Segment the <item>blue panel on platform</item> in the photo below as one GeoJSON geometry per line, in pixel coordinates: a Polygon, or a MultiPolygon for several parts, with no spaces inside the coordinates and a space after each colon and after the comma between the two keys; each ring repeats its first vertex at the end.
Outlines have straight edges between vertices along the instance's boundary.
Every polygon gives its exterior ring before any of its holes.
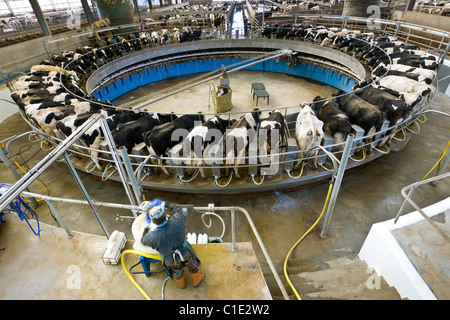
{"type": "MultiPolygon", "coordinates": [[[[145,85],[162,80],[179,76],[200,73],[204,73],[219,69],[223,66],[227,67],[236,63],[245,61],[246,59],[232,58],[234,59],[219,59],[187,62],[149,70],[140,73],[116,82],[93,95],[103,101],[107,99],[111,101],[125,94],[130,91],[145,85]]],[[[345,91],[350,92],[355,82],[354,80],[338,73],[321,67],[309,65],[302,63],[293,68],[289,67],[285,61],[268,60],[254,65],[243,70],[251,70],[283,73],[315,80],[345,91]]]]}

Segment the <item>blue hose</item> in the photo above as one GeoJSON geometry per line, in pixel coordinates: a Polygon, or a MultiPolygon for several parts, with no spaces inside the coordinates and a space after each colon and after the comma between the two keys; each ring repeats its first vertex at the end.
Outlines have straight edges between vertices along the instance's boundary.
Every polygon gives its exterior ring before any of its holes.
{"type": "Polygon", "coordinates": [[[108,18],[113,14],[123,9],[124,5],[126,4],[128,0],[125,0],[120,8],[117,9],[108,14],[107,18],[108,18]]]}
{"type": "MultiPolygon", "coordinates": [[[[32,231],[35,235],[39,235],[40,233],[40,225],[38,217],[36,213],[21,197],[16,197],[18,198],[14,200],[9,204],[12,209],[7,209],[3,211],[11,211],[16,213],[21,221],[25,220],[28,225],[32,231]],[[37,233],[30,224],[28,220],[29,218],[25,212],[28,210],[32,212],[36,220],[37,224],[37,233]],[[21,207],[22,205],[26,208],[22,211],[21,207]]],[[[0,187],[4,186],[8,187],[8,188],[12,186],[11,184],[0,183],[0,187]]]]}

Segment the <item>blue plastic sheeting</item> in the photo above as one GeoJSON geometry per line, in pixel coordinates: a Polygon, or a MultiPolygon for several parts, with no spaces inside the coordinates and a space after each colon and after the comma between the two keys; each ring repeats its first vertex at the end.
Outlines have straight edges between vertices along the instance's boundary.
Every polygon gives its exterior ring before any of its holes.
{"type": "MultiPolygon", "coordinates": [[[[120,80],[114,83],[94,94],[98,98],[103,101],[107,100],[111,101],[137,88],[165,79],[186,75],[200,73],[204,73],[216,70],[224,66],[228,66],[246,59],[216,59],[196,61],[176,64],[148,70],[120,80]]],[[[295,67],[289,67],[285,61],[276,62],[275,60],[268,60],[242,70],[248,70],[272,72],[277,72],[312,79],[342,90],[349,93],[355,82],[355,80],[331,70],[302,63],[295,67]]]]}

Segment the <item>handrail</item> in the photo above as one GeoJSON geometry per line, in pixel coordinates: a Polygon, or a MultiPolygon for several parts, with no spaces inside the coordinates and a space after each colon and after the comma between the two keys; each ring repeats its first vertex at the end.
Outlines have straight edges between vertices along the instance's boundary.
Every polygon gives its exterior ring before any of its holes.
{"type": "MultiPolygon", "coordinates": [[[[252,219],[249,213],[246,209],[237,206],[219,207],[210,206],[208,207],[194,207],[194,211],[204,212],[225,211],[230,211],[232,216],[232,251],[237,252],[236,239],[236,225],[235,212],[238,211],[244,214],[263,253],[281,291],[285,299],[289,301],[289,297],[268,253],[252,219]]],[[[75,204],[90,205],[88,201],[66,198],[49,196],[28,192],[22,192],[22,196],[41,198],[47,201],[55,201],[75,204]]],[[[94,200],[90,203],[98,206],[115,208],[128,209],[134,211],[143,213],[145,212],[142,206],[132,205],[128,205],[113,203],[94,201],[94,200]]],[[[133,219],[137,217],[129,217],[133,219]]]]}
{"type": "Polygon", "coordinates": [[[429,218],[425,212],[411,199],[411,197],[415,190],[420,186],[445,178],[450,177],[450,172],[444,174],[424,180],[416,182],[406,187],[402,188],[401,193],[405,199],[401,207],[394,220],[394,224],[397,222],[405,207],[406,201],[410,203],[436,231],[443,236],[444,239],[448,242],[450,242],[449,236],[433,221],[429,218]],[[408,195],[405,191],[409,190],[408,195]]]}
{"type": "Polygon", "coordinates": [[[76,130],[72,134],[69,138],[63,141],[46,157],[42,160],[26,174],[14,185],[5,192],[0,198],[0,212],[3,211],[10,202],[15,198],[33,181],[58,158],[65,153],[68,148],[87,130],[93,125],[96,121],[104,116],[100,114],[94,115],[76,130]]]}

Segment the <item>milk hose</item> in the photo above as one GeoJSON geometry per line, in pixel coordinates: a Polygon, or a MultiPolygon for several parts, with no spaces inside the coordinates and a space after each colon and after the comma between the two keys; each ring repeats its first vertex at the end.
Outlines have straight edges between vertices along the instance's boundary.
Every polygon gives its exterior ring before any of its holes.
{"type": "Polygon", "coordinates": [[[430,170],[423,178],[422,181],[426,179],[426,178],[435,168],[442,160],[446,153],[448,148],[449,148],[450,144],[450,139],[447,145],[444,149],[439,159],[436,163],[430,170]]]}
{"type": "MultiPolygon", "coordinates": [[[[125,255],[129,254],[133,254],[156,260],[161,261],[161,257],[153,254],[149,254],[147,253],[134,250],[126,250],[122,253],[121,257],[121,261],[123,268],[125,271],[128,277],[133,284],[139,291],[147,300],[151,300],[151,299],[148,295],[136,281],[128,269],[125,264],[125,255]]],[[[164,292],[164,286],[168,278],[164,281],[162,289],[162,295],[164,292]]]]}
{"type": "Polygon", "coordinates": [[[330,181],[330,185],[328,191],[328,192],[323,209],[319,217],[316,221],[310,228],[294,245],[289,251],[284,262],[284,266],[283,266],[285,278],[296,296],[298,300],[302,300],[300,296],[293,285],[287,273],[287,262],[292,252],[295,248],[309,233],[317,224],[323,215],[326,209],[331,193],[331,191],[333,187],[333,181],[330,181]]]}

